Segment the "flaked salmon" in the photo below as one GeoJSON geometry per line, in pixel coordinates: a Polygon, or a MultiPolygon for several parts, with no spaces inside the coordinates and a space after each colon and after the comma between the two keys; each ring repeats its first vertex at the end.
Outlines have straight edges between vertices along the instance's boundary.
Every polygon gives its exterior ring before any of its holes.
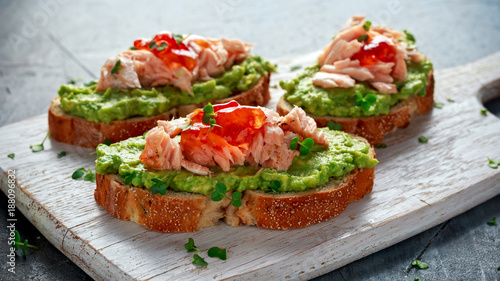
{"type": "Polygon", "coordinates": [[[243,60],[249,56],[252,45],[237,39],[232,40],[226,39],[211,39],[195,35],[191,35],[184,37],[167,32],[158,33],[152,40],[139,39],[134,42],[134,50],[128,50],[108,59],[101,68],[101,75],[96,89],[100,91],[110,88],[116,88],[122,90],[133,88],[146,88],[158,86],[171,85],[192,93],[192,83],[199,80],[204,81],[212,79],[243,60]]]}
{"type": "Polygon", "coordinates": [[[316,124],[312,118],[308,117],[302,109],[297,107],[284,117],[280,117],[276,112],[262,107],[241,106],[234,101],[226,104],[212,106],[213,107],[217,126],[212,127],[202,122],[205,113],[200,108],[181,121],[159,121],[158,126],[149,131],[146,136],[146,146],[140,157],[140,161],[146,164],[150,168],[161,170],[179,170],[183,168],[194,173],[206,175],[210,174],[208,167],[218,166],[224,171],[228,171],[232,166],[249,164],[253,166],[266,168],[271,167],[281,171],[286,171],[300,151],[290,149],[291,140],[295,137],[302,139],[311,138],[318,144],[327,146],[328,142],[325,136],[317,130],[316,124]],[[181,129],[181,138],[179,143],[171,139],[178,134],[181,129]],[[183,130],[180,128],[188,122],[192,123],[190,127],[183,130]]]}
{"type": "Polygon", "coordinates": [[[376,89],[385,94],[398,93],[394,81],[407,81],[407,60],[409,59],[413,62],[421,62],[426,57],[415,49],[408,49],[407,43],[399,41],[405,36],[402,32],[395,31],[388,27],[365,25],[367,22],[363,16],[352,16],[340,31],[324,49],[318,58],[318,63],[321,67],[320,71],[313,78],[314,85],[326,88],[341,87],[352,87],[350,81],[344,77],[349,77],[358,81],[368,81],[376,89]]]}

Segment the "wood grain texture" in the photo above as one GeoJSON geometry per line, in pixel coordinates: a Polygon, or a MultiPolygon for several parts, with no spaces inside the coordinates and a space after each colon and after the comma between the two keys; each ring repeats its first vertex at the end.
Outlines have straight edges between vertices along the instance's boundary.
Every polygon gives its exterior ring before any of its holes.
{"type": "MultiPolygon", "coordinates": [[[[499,137],[500,121],[492,115],[483,116],[478,113],[482,106],[478,94],[481,88],[492,84],[500,78],[500,52],[476,62],[453,69],[436,71],[436,101],[454,98],[455,103],[447,103],[442,110],[434,109],[431,114],[417,117],[408,128],[397,131],[386,138],[387,149],[376,151],[381,164],[376,166],[375,186],[371,194],[360,201],[352,203],[341,215],[328,221],[302,229],[276,231],[250,227],[233,228],[223,224],[191,234],[173,234],[155,233],[133,223],[114,219],[93,201],[94,183],[71,180],[71,173],[79,167],[92,167],[95,156],[91,154],[92,150],[74,147],[52,141],[47,144],[44,152],[32,153],[29,149],[29,143],[39,143],[47,131],[47,116],[43,115],[0,128],[0,133],[3,137],[0,156],[16,150],[16,159],[0,158],[0,168],[4,171],[15,169],[18,181],[17,206],[52,243],[95,279],[147,280],[254,279],[306,279],[320,275],[403,240],[469,209],[500,193],[500,170],[488,169],[486,157],[500,157],[499,137]],[[209,266],[204,269],[197,269],[191,264],[192,256],[185,251],[183,246],[188,237],[193,237],[199,247],[205,250],[213,246],[225,247],[228,251],[228,260],[224,261],[208,258],[209,266]],[[424,135],[430,140],[427,144],[418,144],[417,137],[424,135]],[[68,156],[58,159],[55,155],[62,150],[68,151],[68,156]]],[[[288,73],[289,65],[313,63],[315,55],[311,54],[280,61],[280,74],[274,76],[273,81],[296,75],[288,73]]],[[[272,89],[272,101],[268,106],[273,108],[283,91],[272,89]]],[[[2,177],[2,190],[6,192],[5,177],[2,177]]]]}

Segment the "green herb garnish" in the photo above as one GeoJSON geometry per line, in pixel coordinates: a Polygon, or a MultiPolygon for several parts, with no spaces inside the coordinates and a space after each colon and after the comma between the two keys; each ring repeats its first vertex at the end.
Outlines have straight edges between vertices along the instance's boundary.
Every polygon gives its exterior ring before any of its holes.
{"type": "Polygon", "coordinates": [[[29,246],[29,248],[39,249],[36,246],[28,244],[28,240],[26,238],[22,243],[21,240],[20,235],[18,231],[16,229],[14,232],[15,236],[14,247],[15,251],[16,249],[17,251],[22,244],[22,251],[24,256],[26,256],[27,255],[26,250],[29,246]]]}
{"type": "Polygon", "coordinates": [[[68,84],[76,85],[76,83],[82,80],[82,77],[75,78],[71,77],[68,77],[68,84]]]}
{"type": "Polygon", "coordinates": [[[67,155],[67,152],[65,151],[61,151],[61,152],[57,154],[57,158],[61,158],[67,155]]]}
{"type": "Polygon", "coordinates": [[[371,21],[366,21],[363,25],[363,29],[364,27],[365,31],[369,31],[370,28],[372,24],[371,21]]]}
{"type": "Polygon", "coordinates": [[[281,187],[281,185],[280,181],[276,180],[274,180],[271,185],[269,190],[266,190],[266,193],[271,192],[277,193],[281,187]]]}
{"type": "Polygon", "coordinates": [[[364,35],[360,35],[357,39],[357,41],[362,42],[368,40],[369,37],[367,35],[363,34],[364,35]]]}
{"type": "Polygon", "coordinates": [[[90,87],[97,84],[96,81],[92,80],[88,82],[83,84],[83,86],[88,87],[90,87]]]}
{"type": "Polygon", "coordinates": [[[381,143],[377,145],[376,144],[375,148],[384,149],[382,148],[387,148],[387,145],[385,143],[381,143]]]}
{"type": "Polygon", "coordinates": [[[428,138],[424,136],[420,136],[418,139],[419,142],[422,143],[427,143],[428,142],[428,138]]]}
{"type": "Polygon", "coordinates": [[[413,34],[406,30],[403,30],[404,33],[409,41],[413,42],[413,44],[416,43],[416,40],[413,34]]]}
{"type": "Polygon", "coordinates": [[[219,182],[218,182],[215,187],[215,191],[211,193],[211,199],[214,201],[220,201],[225,197],[230,200],[231,200],[232,205],[235,207],[240,207],[242,204],[241,200],[242,196],[242,193],[238,191],[233,192],[231,198],[226,195],[227,189],[227,188],[223,183],[219,182]]]}
{"type": "Polygon", "coordinates": [[[480,112],[480,114],[484,115],[485,116],[486,116],[488,111],[484,109],[481,109],[480,112]]]}
{"type": "Polygon", "coordinates": [[[41,144],[30,144],[30,148],[32,151],[33,152],[39,152],[44,150],[44,143],[46,140],[50,135],[50,134],[48,131],[47,133],[41,144]]]}
{"type": "Polygon", "coordinates": [[[300,65],[293,65],[295,66],[291,66],[290,69],[291,72],[301,69],[303,67],[300,65]]]}
{"type": "Polygon", "coordinates": [[[6,156],[9,158],[14,159],[15,158],[15,154],[13,153],[11,153],[6,156]]]}
{"type": "Polygon", "coordinates": [[[163,181],[159,179],[153,179],[151,180],[155,183],[154,184],[151,188],[152,195],[153,194],[158,194],[165,195],[166,193],[166,183],[163,181]]]}
{"type": "Polygon", "coordinates": [[[338,123],[335,122],[330,120],[330,121],[327,122],[327,127],[331,130],[335,130],[340,131],[342,128],[342,124],[338,123]]]}
{"type": "Polygon", "coordinates": [[[493,169],[497,169],[500,164],[500,161],[493,160],[488,157],[488,166],[493,169]]]}
{"type": "Polygon", "coordinates": [[[443,108],[444,104],[445,103],[439,102],[435,102],[434,105],[434,107],[439,109],[443,108]]]}
{"type": "Polygon", "coordinates": [[[303,155],[308,155],[310,151],[310,149],[314,144],[314,143],[313,139],[309,138],[304,139],[302,142],[299,142],[299,137],[296,137],[292,139],[292,140],[289,147],[293,150],[296,150],[298,145],[300,145],[299,150],[300,154],[303,155]]]}
{"type": "Polygon", "coordinates": [[[120,176],[124,181],[125,184],[128,185],[132,182],[133,179],[136,175],[136,171],[131,172],[133,173],[128,172],[123,175],[120,176]]]}
{"type": "Polygon", "coordinates": [[[413,280],[415,281],[419,281],[421,280],[417,277],[413,280]]]}
{"type": "Polygon", "coordinates": [[[202,258],[197,254],[196,253],[193,257],[194,259],[192,263],[196,266],[198,266],[203,267],[208,265],[208,263],[202,258]]]}
{"type": "Polygon", "coordinates": [[[226,249],[222,249],[218,247],[213,247],[208,250],[208,256],[211,257],[217,257],[221,259],[222,260],[226,260],[226,249]]]}
{"type": "Polygon", "coordinates": [[[496,269],[499,270],[500,270],[500,266],[496,269]]]}
{"type": "Polygon", "coordinates": [[[430,266],[426,263],[419,260],[413,260],[411,264],[413,266],[415,266],[419,268],[420,269],[426,269],[430,266]]]}
{"type": "Polygon", "coordinates": [[[134,46],[130,47],[130,50],[136,50],[138,49],[134,46]]]}
{"type": "Polygon", "coordinates": [[[370,108],[372,104],[376,102],[377,98],[374,94],[369,94],[364,97],[360,93],[356,93],[355,98],[355,104],[362,107],[361,108],[365,111],[368,111],[370,108]]]}
{"type": "Polygon", "coordinates": [[[112,144],[112,143],[111,139],[107,138],[103,141],[103,145],[104,144],[108,146],[112,144]]]}
{"type": "Polygon", "coordinates": [[[448,98],[447,101],[451,103],[455,102],[456,101],[450,98],[448,98]]]}
{"type": "Polygon", "coordinates": [[[77,169],[72,175],[72,179],[74,179],[76,180],[83,177],[85,181],[95,182],[96,177],[94,173],[89,169],[86,169],[82,167],[82,168],[77,169]]]}
{"type": "Polygon", "coordinates": [[[121,68],[121,60],[117,60],[117,61],[111,71],[111,74],[114,74],[118,72],[121,68]]]}
{"type": "MultiPolygon", "coordinates": [[[[172,37],[175,39],[177,44],[180,45],[183,41],[186,38],[182,37],[184,36],[180,34],[176,34],[172,33],[172,37]]],[[[187,36],[186,37],[187,39],[187,36]]]]}
{"type": "Polygon", "coordinates": [[[169,46],[168,45],[166,42],[162,42],[159,47],[158,45],[156,48],[158,51],[162,51],[169,46]]]}
{"type": "Polygon", "coordinates": [[[187,243],[184,245],[186,250],[189,252],[191,252],[196,251],[201,252],[201,249],[197,248],[194,243],[194,240],[191,238],[189,238],[187,243]]]}
{"type": "Polygon", "coordinates": [[[180,129],[185,130],[189,129],[192,125],[191,122],[188,123],[179,127],[180,129]]]}
{"type": "Polygon", "coordinates": [[[214,113],[214,109],[211,103],[208,103],[203,109],[204,115],[202,119],[202,123],[208,125],[210,125],[210,129],[209,131],[215,126],[222,128],[223,127],[217,124],[216,125],[216,120],[213,118],[217,115],[214,113]]]}
{"type": "Polygon", "coordinates": [[[498,226],[497,222],[496,221],[496,217],[493,217],[493,219],[489,221],[487,221],[487,224],[493,226],[498,226]]]}

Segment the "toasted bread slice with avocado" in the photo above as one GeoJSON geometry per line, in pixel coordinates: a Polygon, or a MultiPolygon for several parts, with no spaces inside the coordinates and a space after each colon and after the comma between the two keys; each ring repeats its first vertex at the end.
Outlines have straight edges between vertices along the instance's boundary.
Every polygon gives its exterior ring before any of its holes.
{"type": "MultiPolygon", "coordinates": [[[[418,95],[414,95],[405,100],[403,100],[392,106],[388,114],[365,117],[341,117],[308,115],[314,119],[319,127],[326,127],[328,122],[331,121],[342,125],[342,130],[348,133],[358,135],[366,139],[372,144],[376,145],[381,143],[385,135],[395,130],[400,127],[403,128],[409,125],[413,117],[417,114],[424,114],[428,112],[433,108],[434,100],[433,96],[434,88],[434,82],[433,71],[431,70],[427,77],[426,95],[422,97],[418,95]]],[[[283,96],[277,104],[277,112],[281,115],[285,115],[293,109],[293,105],[288,102],[283,96]]]]}
{"type": "MultiPolygon", "coordinates": [[[[332,180],[323,186],[301,192],[268,193],[258,190],[249,190],[243,191],[242,203],[241,207],[234,207],[228,198],[216,202],[211,200],[210,195],[197,194],[193,193],[168,191],[165,195],[154,194],[148,189],[125,184],[118,174],[96,175],[96,189],[94,195],[98,204],[102,206],[113,216],[119,219],[134,221],[152,230],[164,232],[192,232],[207,227],[217,225],[221,219],[231,226],[252,225],[272,229],[287,229],[303,227],[326,220],[338,215],[347,207],[348,203],[359,200],[365,195],[371,192],[374,181],[374,168],[358,168],[345,175],[337,180],[332,180]]],[[[370,146],[369,156],[375,157],[375,150],[370,146]]],[[[362,137],[355,138],[367,142],[362,137]]],[[[232,192],[226,194],[230,198],[232,192]]]]}
{"type": "MultiPolygon", "coordinates": [[[[202,107],[209,102],[197,104],[181,105],[173,108],[168,111],[156,116],[148,117],[137,117],[120,120],[112,121],[108,123],[102,122],[90,122],[82,118],[64,113],[60,105],[60,98],[57,97],[52,100],[48,114],[50,135],[54,140],[78,146],[93,148],[108,139],[114,142],[141,135],[150,129],[156,126],[158,120],[169,120],[173,118],[183,117],[192,112],[194,109],[202,107]]],[[[231,100],[235,100],[244,105],[264,105],[270,100],[269,85],[270,75],[261,78],[251,89],[244,92],[234,94],[226,98],[211,101],[212,104],[216,104],[225,103],[231,100]]]]}

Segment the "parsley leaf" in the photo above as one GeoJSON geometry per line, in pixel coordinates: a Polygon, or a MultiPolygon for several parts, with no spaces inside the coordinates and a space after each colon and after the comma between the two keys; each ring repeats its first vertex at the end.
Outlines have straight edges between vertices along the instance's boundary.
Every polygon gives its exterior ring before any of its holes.
{"type": "Polygon", "coordinates": [[[211,103],[208,103],[207,105],[203,107],[204,116],[202,118],[202,123],[208,125],[210,125],[210,129],[209,132],[215,126],[222,128],[222,126],[216,124],[216,120],[214,118],[216,115],[214,111],[214,109],[211,103]]]}
{"type": "Polygon", "coordinates": [[[134,171],[131,173],[128,172],[123,175],[121,175],[121,178],[124,179],[124,183],[127,185],[129,185],[132,181],[133,179],[136,175],[136,171],[134,171]]]}
{"type": "Polygon", "coordinates": [[[369,37],[365,34],[361,35],[357,38],[357,41],[361,42],[364,41],[368,40],[369,37]]]}
{"type": "Polygon", "coordinates": [[[166,193],[166,183],[159,179],[153,179],[151,180],[155,183],[154,184],[151,188],[152,195],[153,194],[158,194],[165,195],[166,193]]]}
{"type": "Polygon", "coordinates": [[[68,84],[75,85],[76,85],[76,83],[82,80],[82,77],[75,78],[71,77],[68,76],[68,84]]]}
{"type": "Polygon", "coordinates": [[[72,179],[78,179],[84,176],[85,172],[85,168],[82,167],[82,168],[77,169],[72,175],[72,179]]]}
{"type": "Polygon", "coordinates": [[[95,174],[89,169],[88,170],[84,177],[84,181],[86,181],[95,182],[96,178],[95,174]]]}
{"type": "Polygon", "coordinates": [[[87,88],[97,84],[96,81],[92,80],[88,82],[83,84],[83,86],[87,87],[87,88]]]}
{"type": "Polygon", "coordinates": [[[9,158],[14,159],[15,158],[15,154],[13,153],[11,153],[6,156],[9,158]]]}
{"type": "Polygon", "coordinates": [[[327,127],[331,130],[335,130],[339,131],[342,130],[342,124],[338,123],[335,122],[330,120],[330,121],[327,122],[327,127]]]}
{"type": "Polygon", "coordinates": [[[48,131],[47,133],[41,144],[30,144],[30,148],[32,151],[33,152],[39,152],[44,150],[44,143],[46,140],[50,135],[50,134],[48,131]]]}
{"type": "Polygon", "coordinates": [[[222,260],[226,260],[227,258],[226,253],[226,249],[222,249],[218,247],[213,247],[208,250],[208,256],[211,257],[217,257],[221,259],[222,260]]]}
{"type": "Polygon", "coordinates": [[[57,154],[57,158],[61,158],[67,155],[66,151],[61,151],[61,152],[57,154]]]}
{"type": "Polygon", "coordinates": [[[385,143],[381,143],[377,145],[376,144],[375,148],[384,149],[382,148],[387,148],[387,145],[385,143]]]}
{"type": "Polygon", "coordinates": [[[481,114],[485,116],[487,116],[488,111],[484,109],[481,109],[480,111],[480,115],[481,114]]]}
{"type": "Polygon", "coordinates": [[[411,264],[413,266],[415,266],[419,268],[420,269],[426,269],[430,266],[426,263],[419,260],[413,260],[411,264]]]}
{"type": "Polygon", "coordinates": [[[184,39],[183,35],[179,34],[176,34],[172,33],[172,37],[175,39],[177,44],[180,45],[185,38],[184,39]]]}
{"type": "Polygon", "coordinates": [[[451,103],[455,102],[456,101],[450,98],[448,98],[447,101],[451,103]]]}
{"type": "Polygon", "coordinates": [[[496,221],[496,217],[493,217],[493,219],[489,221],[487,221],[487,224],[493,226],[498,226],[497,222],[496,221]]]}
{"type": "Polygon", "coordinates": [[[413,34],[406,30],[403,31],[406,36],[407,40],[412,42],[414,45],[416,42],[416,40],[413,34]]]}
{"type": "Polygon", "coordinates": [[[298,144],[299,146],[300,144],[299,151],[301,155],[305,155],[309,154],[310,150],[310,148],[314,145],[314,141],[310,138],[307,138],[302,141],[303,142],[299,142],[299,137],[296,137],[292,139],[292,140],[289,147],[293,150],[296,150],[298,144]]]}
{"type": "Polygon", "coordinates": [[[117,61],[111,71],[111,74],[114,74],[118,72],[121,68],[121,60],[117,60],[117,61]]]}
{"type": "Polygon", "coordinates": [[[18,250],[20,245],[22,245],[22,251],[24,256],[26,256],[27,255],[26,250],[28,247],[31,248],[38,249],[38,247],[28,244],[28,240],[26,238],[22,244],[20,236],[19,231],[15,230],[14,233],[15,234],[14,247],[15,250],[18,250]]]}
{"type": "Polygon", "coordinates": [[[281,185],[280,181],[276,180],[274,180],[271,185],[269,190],[266,191],[266,193],[269,192],[279,193],[278,192],[281,187],[281,185]]]}
{"type": "Polygon", "coordinates": [[[208,265],[208,263],[202,258],[197,254],[196,253],[193,257],[194,259],[192,263],[196,266],[198,266],[203,267],[208,265]]]}
{"type": "Polygon", "coordinates": [[[291,72],[301,69],[303,67],[300,65],[293,65],[295,66],[291,66],[290,69],[291,72]]]}
{"type": "Polygon", "coordinates": [[[189,252],[191,252],[196,251],[201,252],[201,249],[197,248],[194,243],[194,240],[191,238],[189,238],[187,243],[184,245],[186,250],[189,252]]]}
{"type": "Polygon", "coordinates": [[[107,138],[103,141],[103,145],[104,144],[108,146],[112,144],[112,143],[111,139],[107,138]]]}
{"type": "Polygon", "coordinates": [[[428,138],[424,136],[422,136],[418,138],[418,141],[421,143],[427,143],[428,142],[428,138]]]}
{"type": "Polygon", "coordinates": [[[240,207],[242,204],[241,200],[242,196],[242,193],[238,191],[233,192],[230,199],[226,194],[227,190],[227,188],[224,183],[218,182],[215,187],[215,191],[211,193],[211,199],[214,201],[220,201],[225,197],[231,200],[232,205],[236,207],[240,207]]]}
{"type": "Polygon", "coordinates": [[[493,169],[497,169],[500,164],[500,161],[493,160],[488,157],[488,166],[493,169]]]}
{"type": "Polygon", "coordinates": [[[363,25],[363,29],[364,27],[365,31],[369,31],[370,28],[372,24],[371,21],[366,21],[363,25]]]}
{"type": "Polygon", "coordinates": [[[130,47],[130,50],[136,50],[138,49],[134,46],[130,47]]]}
{"type": "Polygon", "coordinates": [[[364,111],[368,111],[370,108],[372,104],[376,102],[377,98],[374,94],[369,94],[364,97],[360,93],[356,93],[355,98],[355,104],[361,107],[364,111]]]}
{"type": "Polygon", "coordinates": [[[434,107],[439,109],[443,108],[444,104],[445,103],[439,102],[435,102],[434,105],[434,107]]]}
{"type": "Polygon", "coordinates": [[[415,281],[419,281],[421,280],[417,277],[413,280],[415,281]]]}

